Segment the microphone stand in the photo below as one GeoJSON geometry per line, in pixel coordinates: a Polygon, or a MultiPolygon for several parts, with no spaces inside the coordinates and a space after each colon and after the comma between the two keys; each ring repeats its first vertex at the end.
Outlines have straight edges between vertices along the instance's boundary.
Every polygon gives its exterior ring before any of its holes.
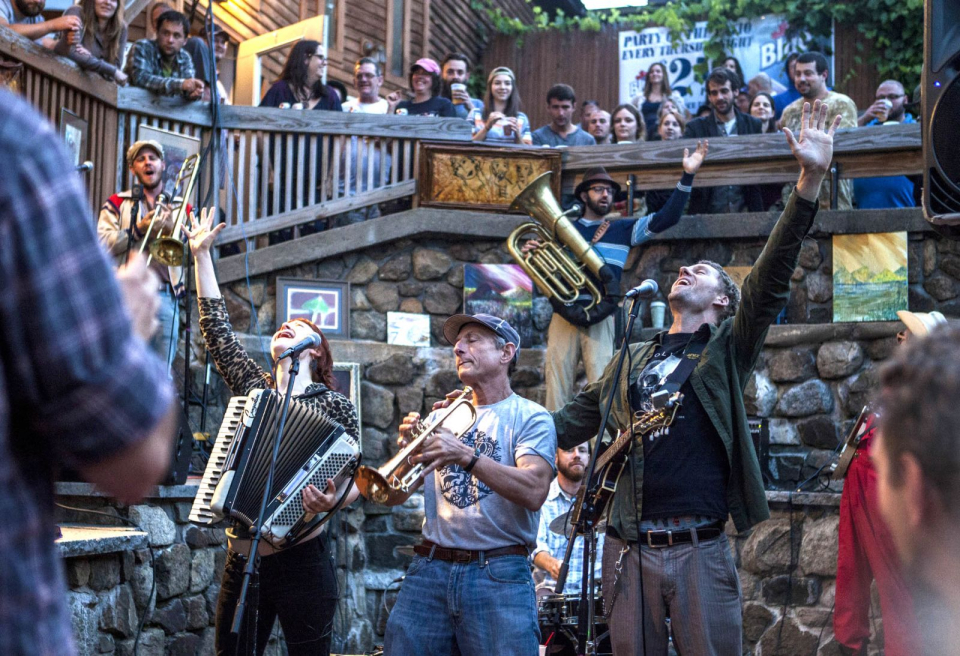
{"type": "MultiPolygon", "coordinates": [[[[256,560],[258,547],[261,537],[261,531],[268,503],[270,498],[278,455],[288,413],[293,386],[296,377],[299,372],[299,357],[293,357],[291,362],[288,383],[279,419],[277,433],[274,440],[272,455],[266,484],[261,502],[257,521],[252,530],[251,544],[244,568],[241,588],[230,632],[235,636],[239,647],[239,635],[246,606],[247,596],[250,589],[258,589],[257,570],[256,560]]],[[[256,620],[251,623],[252,631],[252,645],[248,640],[249,653],[253,653],[256,648],[256,620]]]]}
{"type": "MultiPolygon", "coordinates": [[[[571,516],[578,515],[578,521],[571,526],[571,533],[559,573],[555,593],[562,594],[567,577],[574,544],[578,535],[584,535],[584,551],[578,626],[578,654],[592,655],[596,653],[596,642],[594,638],[594,608],[595,590],[592,584],[593,572],[591,565],[594,548],[595,523],[586,515],[593,516],[592,507],[596,486],[584,490],[571,512],[571,516]],[[588,513],[576,512],[586,504],[588,513]]],[[[613,400],[618,394],[620,380],[628,346],[628,341],[640,308],[640,293],[633,298],[623,341],[614,371],[612,391],[607,400],[604,408],[596,442],[584,477],[585,485],[592,486],[596,461],[611,413],[613,400]]]]}

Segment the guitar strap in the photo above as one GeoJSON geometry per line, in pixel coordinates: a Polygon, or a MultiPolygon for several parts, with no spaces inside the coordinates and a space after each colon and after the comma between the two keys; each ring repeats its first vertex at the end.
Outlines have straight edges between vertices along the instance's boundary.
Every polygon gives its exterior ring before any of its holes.
{"type": "Polygon", "coordinates": [[[651,397],[655,407],[660,408],[667,399],[681,388],[695,369],[700,360],[701,355],[709,340],[709,336],[698,336],[694,334],[684,349],[680,357],[680,362],[666,378],[660,388],[651,397]]]}

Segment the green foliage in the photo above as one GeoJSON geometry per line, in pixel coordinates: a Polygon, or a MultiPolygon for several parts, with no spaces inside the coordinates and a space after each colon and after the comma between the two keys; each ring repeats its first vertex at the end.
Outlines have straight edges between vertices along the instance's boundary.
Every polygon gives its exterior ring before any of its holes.
{"type": "MultiPolygon", "coordinates": [[[[841,25],[855,23],[863,43],[873,45],[869,57],[857,58],[857,63],[875,67],[882,77],[902,80],[909,87],[911,81],[919,81],[922,64],[923,24],[923,0],[723,0],[675,1],[664,6],[641,8],[625,13],[617,9],[587,13],[581,17],[567,17],[560,11],[552,20],[540,7],[532,6],[533,20],[531,24],[507,15],[490,0],[471,0],[471,6],[487,15],[495,32],[516,36],[520,48],[524,36],[533,32],[579,30],[597,32],[609,25],[622,29],[640,30],[652,26],[667,27],[672,44],[677,45],[698,21],[706,20],[712,38],[704,46],[704,53],[709,62],[720,58],[724,52],[724,42],[733,35],[733,27],[738,19],[774,14],[784,16],[790,26],[788,37],[809,34],[809,46],[829,50],[825,44],[834,24],[841,25]]],[[[837,71],[838,82],[849,79],[856,71],[837,71]]],[[[705,74],[705,64],[698,73],[705,74]]]]}

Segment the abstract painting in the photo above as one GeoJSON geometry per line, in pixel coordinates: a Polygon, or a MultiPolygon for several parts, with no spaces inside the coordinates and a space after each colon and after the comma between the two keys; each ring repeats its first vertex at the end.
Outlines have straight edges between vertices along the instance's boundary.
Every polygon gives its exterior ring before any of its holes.
{"type": "Polygon", "coordinates": [[[521,347],[530,347],[533,343],[533,282],[520,266],[515,264],[464,264],[464,313],[469,314],[485,313],[504,319],[517,330],[521,338],[521,347]]]}
{"type": "Polygon", "coordinates": [[[907,232],[902,232],[843,235],[833,235],[833,318],[834,322],[897,321],[896,311],[908,309],[907,232]]]}
{"type": "Polygon", "coordinates": [[[426,314],[399,312],[387,312],[387,343],[389,344],[419,347],[430,347],[430,317],[426,314]]]}
{"type": "Polygon", "coordinates": [[[349,312],[350,296],[349,283],[277,277],[277,326],[282,325],[285,321],[297,319],[306,319],[317,325],[327,337],[349,337],[349,312]]]}

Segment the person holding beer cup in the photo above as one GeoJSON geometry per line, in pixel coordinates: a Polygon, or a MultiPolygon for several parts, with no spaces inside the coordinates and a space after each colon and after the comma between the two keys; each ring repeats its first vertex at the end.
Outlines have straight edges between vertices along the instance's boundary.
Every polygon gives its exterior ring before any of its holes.
{"type": "Polygon", "coordinates": [[[521,104],[520,95],[516,85],[516,78],[512,70],[506,67],[496,67],[488,76],[484,105],[483,109],[473,109],[466,119],[473,123],[473,139],[480,141],[531,145],[530,123],[527,115],[520,110],[521,104]]]}

